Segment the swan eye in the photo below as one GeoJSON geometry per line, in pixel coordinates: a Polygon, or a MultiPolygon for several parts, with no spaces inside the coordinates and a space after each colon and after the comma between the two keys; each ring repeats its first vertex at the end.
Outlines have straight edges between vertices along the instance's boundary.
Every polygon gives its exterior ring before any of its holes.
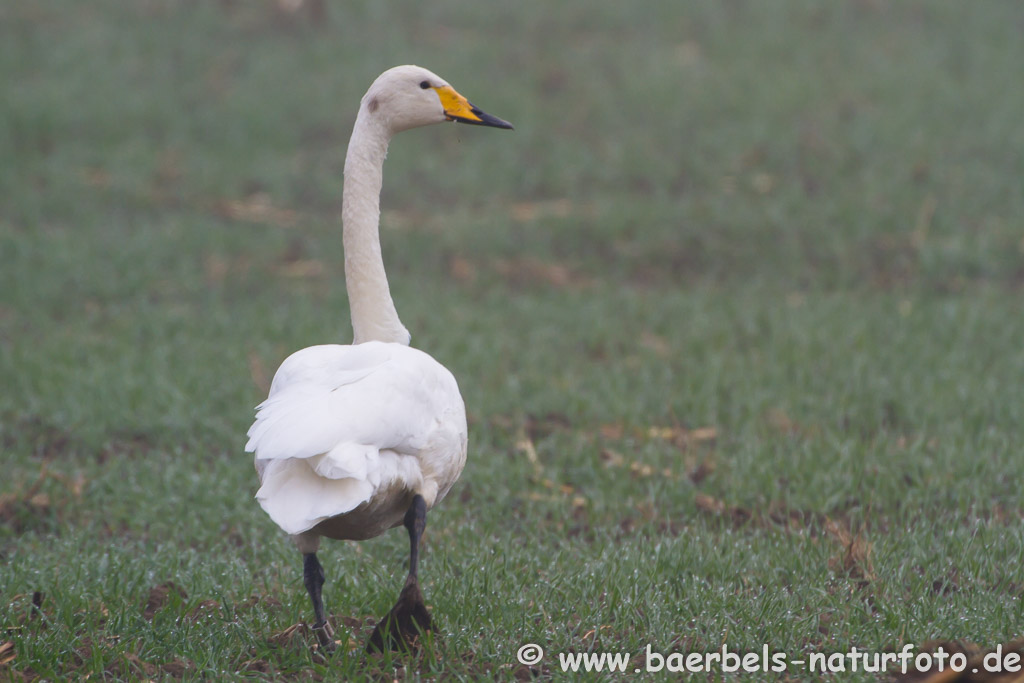
{"type": "Polygon", "coordinates": [[[419,87],[424,90],[429,88],[431,87],[429,81],[425,80],[421,82],[420,81],[419,87]]]}

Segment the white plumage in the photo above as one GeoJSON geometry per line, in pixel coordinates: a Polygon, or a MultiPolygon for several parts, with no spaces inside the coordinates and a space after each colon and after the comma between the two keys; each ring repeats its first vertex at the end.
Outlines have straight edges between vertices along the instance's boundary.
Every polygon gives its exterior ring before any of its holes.
{"type": "Polygon", "coordinates": [[[376,628],[369,644],[374,649],[407,645],[432,625],[417,582],[418,545],[428,510],[445,496],[464,468],[467,449],[467,426],[463,402],[454,375],[427,354],[409,347],[410,335],[398,317],[385,275],[378,228],[382,169],[391,136],[403,130],[448,120],[502,128],[512,125],[477,109],[436,74],[416,66],[400,66],[382,73],[362,98],[346,156],[342,211],[346,285],[354,334],[354,345],[318,345],[295,352],[282,363],[248,433],[247,451],[254,453],[261,486],[255,497],[274,522],[292,537],[305,557],[304,578],[316,615],[314,628],[323,648],[334,648],[320,593],[325,577],[316,555],[321,538],[364,540],[404,523],[410,535],[410,571],[398,603],[376,628]]]}
{"type": "Polygon", "coordinates": [[[421,493],[429,509],[443,498],[461,472],[466,459],[467,429],[464,406],[455,378],[445,367],[420,350],[394,343],[368,342],[357,345],[320,345],[300,350],[285,360],[275,376],[268,399],[261,404],[245,449],[256,452],[263,484],[256,496],[261,506],[284,531],[297,536],[341,514],[352,513],[349,518],[317,528],[320,534],[331,538],[363,540],[401,524],[413,493],[421,493]]]}

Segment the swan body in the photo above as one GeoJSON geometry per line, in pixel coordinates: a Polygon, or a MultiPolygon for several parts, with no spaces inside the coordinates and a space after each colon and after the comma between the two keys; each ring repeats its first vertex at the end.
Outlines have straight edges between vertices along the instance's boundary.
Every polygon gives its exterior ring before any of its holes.
{"type": "Polygon", "coordinates": [[[424,529],[427,510],[443,499],[462,471],[467,455],[467,427],[464,404],[454,376],[431,356],[409,346],[411,336],[400,320],[390,293],[379,240],[379,204],[383,165],[391,136],[411,128],[449,121],[502,128],[513,126],[476,108],[436,74],[417,66],[400,66],[381,73],[362,98],[346,154],[342,211],[346,286],[354,335],[353,345],[317,345],[295,352],[282,363],[248,433],[246,451],[253,452],[261,485],[255,497],[273,521],[293,538],[305,558],[305,581],[317,618],[314,628],[323,647],[333,648],[320,594],[325,575],[316,555],[321,538],[364,540],[404,523],[410,535],[410,572],[398,603],[372,635],[370,645],[380,650],[387,644],[406,644],[431,626],[417,582],[418,541],[424,529]]]}
{"type": "Polygon", "coordinates": [[[261,506],[282,529],[293,536],[309,532],[334,539],[365,540],[401,524],[415,492],[423,496],[428,509],[444,497],[461,472],[466,459],[467,429],[464,405],[454,375],[426,353],[404,345],[373,341],[355,345],[324,345],[305,348],[287,358],[276,373],[268,398],[259,408],[258,416],[250,431],[247,449],[257,451],[262,485],[256,496],[261,506]]]}

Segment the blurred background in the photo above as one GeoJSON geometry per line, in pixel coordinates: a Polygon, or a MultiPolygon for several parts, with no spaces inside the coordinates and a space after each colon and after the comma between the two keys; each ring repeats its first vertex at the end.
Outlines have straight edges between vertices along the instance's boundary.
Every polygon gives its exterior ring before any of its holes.
{"type": "MultiPolygon", "coordinates": [[[[282,0],[277,2],[34,3],[3,8],[4,104],[2,194],[4,312],[8,330],[61,315],[97,330],[97,318],[146,315],[157,297],[167,310],[237,330],[237,340],[260,346],[240,306],[275,316],[283,304],[333,312],[322,332],[346,338],[338,217],[345,146],[360,96],[380,71],[398,63],[419,63],[443,75],[480,106],[518,125],[508,136],[462,127],[413,131],[391,148],[383,199],[386,255],[402,311],[411,316],[417,293],[442,281],[480,297],[508,286],[531,291],[645,287],[653,304],[666,289],[735,287],[786,296],[839,290],[904,295],[1017,291],[1022,276],[1020,96],[1014,87],[1022,19],[1013,2],[977,11],[952,3],[790,3],[769,7],[738,1],[636,9],[608,3],[491,7],[459,2],[336,5],[282,0]]],[[[21,401],[39,395],[23,387],[21,401]]]]}
{"type": "MultiPolygon", "coordinates": [[[[1020,622],[1020,583],[1004,569],[1021,551],[1021,289],[1024,279],[1024,88],[1024,6],[1013,2],[702,2],[330,3],[323,0],[43,1],[0,5],[0,452],[6,464],[0,491],[0,554],[8,623],[20,624],[14,666],[43,675],[138,667],[129,657],[235,672],[253,647],[267,671],[299,671],[309,665],[306,648],[267,655],[267,636],[306,616],[297,556],[255,505],[244,434],[279,362],[303,345],[350,341],[339,220],[344,153],[360,97],[380,71],[407,62],[433,69],[479,107],[516,125],[512,133],[451,124],[410,131],[393,140],[385,171],[381,236],[394,300],[415,344],[444,362],[460,380],[471,421],[471,462],[428,536],[426,592],[449,623],[451,648],[507,665],[526,636],[562,649],[681,643],[759,646],[763,623],[778,623],[775,641],[792,651],[852,642],[880,648],[944,637],[1001,642],[1020,622]],[[209,600],[224,609],[257,600],[199,639],[171,619],[140,624],[137,605],[165,579],[184,587],[177,618],[209,600]],[[33,591],[43,591],[55,627],[46,634],[24,619],[33,591]],[[504,595],[500,609],[470,599],[481,591],[504,595]],[[590,599],[606,583],[622,587],[604,604],[590,599]]],[[[349,616],[382,613],[400,573],[404,540],[396,535],[359,549],[339,544],[327,574],[343,578],[328,608],[349,616]]],[[[483,676],[464,656],[455,670],[483,676]]]]}

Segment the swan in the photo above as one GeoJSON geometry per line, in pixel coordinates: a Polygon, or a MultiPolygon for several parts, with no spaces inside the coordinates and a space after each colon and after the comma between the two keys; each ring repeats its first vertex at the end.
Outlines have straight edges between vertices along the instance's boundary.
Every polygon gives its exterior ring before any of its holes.
{"type": "Polygon", "coordinates": [[[379,235],[379,204],[383,165],[391,137],[404,130],[447,121],[510,129],[509,123],[479,110],[435,73],[416,65],[389,68],[375,80],[361,100],[345,158],[342,210],[345,279],[354,336],[352,345],[317,345],[297,351],[284,360],[274,376],[267,399],[260,404],[244,450],[253,453],[260,483],[255,499],[281,530],[289,534],[304,557],[304,581],[316,618],[313,629],[323,649],[334,649],[333,633],[325,615],[322,590],[326,575],[317,557],[321,539],[365,540],[404,524],[410,539],[408,578],[394,607],[378,624],[368,643],[367,650],[409,647],[419,634],[431,631],[431,620],[418,583],[418,553],[428,510],[442,500],[461,473],[467,456],[467,425],[464,404],[453,374],[429,355],[410,346],[410,334],[398,317],[385,274],[379,235]]]}

